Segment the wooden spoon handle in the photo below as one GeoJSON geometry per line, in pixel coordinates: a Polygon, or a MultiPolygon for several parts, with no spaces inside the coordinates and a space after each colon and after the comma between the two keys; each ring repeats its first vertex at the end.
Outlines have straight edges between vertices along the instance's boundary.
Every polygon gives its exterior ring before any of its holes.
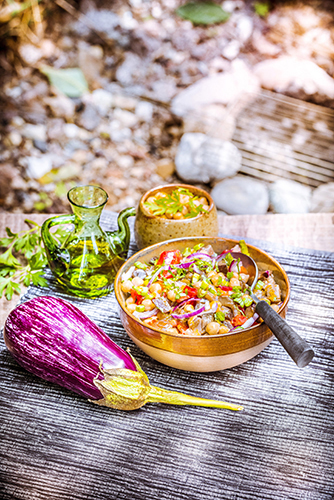
{"type": "Polygon", "coordinates": [[[297,332],[277,313],[273,309],[266,301],[260,300],[256,306],[256,311],[265,322],[288,353],[297,365],[298,367],[302,368],[309,364],[315,354],[313,350],[307,342],[299,336],[297,332]]]}

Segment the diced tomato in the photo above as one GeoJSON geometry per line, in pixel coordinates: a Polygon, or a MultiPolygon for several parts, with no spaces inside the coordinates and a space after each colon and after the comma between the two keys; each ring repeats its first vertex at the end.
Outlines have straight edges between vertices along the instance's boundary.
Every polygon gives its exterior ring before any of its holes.
{"type": "Polygon", "coordinates": [[[178,330],[180,334],[185,334],[185,333],[188,328],[184,323],[178,323],[176,326],[176,327],[178,330]]]}
{"type": "Polygon", "coordinates": [[[144,300],[144,296],[143,296],[139,294],[134,290],[132,288],[131,292],[130,290],[131,296],[134,300],[135,304],[142,304],[140,303],[144,300]]]}
{"type": "Polygon", "coordinates": [[[243,325],[247,320],[248,318],[246,316],[240,315],[236,315],[231,321],[231,322],[234,327],[243,325]]]}
{"type": "Polygon", "coordinates": [[[218,287],[223,291],[233,291],[233,287],[220,285],[218,287]]]}
{"type": "Polygon", "coordinates": [[[170,271],[164,270],[162,273],[163,278],[168,279],[172,278],[173,276],[173,275],[170,271]]]}
{"type": "Polygon", "coordinates": [[[187,285],[183,290],[183,292],[187,294],[189,298],[197,298],[197,289],[189,286],[187,285]]]}
{"type": "Polygon", "coordinates": [[[157,265],[168,265],[177,264],[181,262],[182,256],[181,252],[179,250],[176,250],[172,251],[165,251],[161,253],[159,258],[157,262],[157,265]]]}

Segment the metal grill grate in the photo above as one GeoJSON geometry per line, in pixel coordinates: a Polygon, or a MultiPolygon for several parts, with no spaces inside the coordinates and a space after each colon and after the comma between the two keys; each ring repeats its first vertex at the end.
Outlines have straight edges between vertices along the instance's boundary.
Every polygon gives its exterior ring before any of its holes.
{"type": "Polygon", "coordinates": [[[262,91],[249,101],[236,118],[236,129],[231,141],[237,146],[242,155],[242,167],[240,172],[262,180],[271,182],[281,178],[294,180],[312,187],[316,187],[324,183],[334,181],[334,110],[266,91],[262,91]]]}

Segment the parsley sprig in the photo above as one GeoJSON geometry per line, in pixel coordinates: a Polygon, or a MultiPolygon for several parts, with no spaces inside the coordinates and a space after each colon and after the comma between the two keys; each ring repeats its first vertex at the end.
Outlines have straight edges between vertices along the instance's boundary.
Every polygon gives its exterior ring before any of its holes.
{"type": "Polygon", "coordinates": [[[29,230],[24,230],[18,233],[14,233],[7,227],[6,229],[7,237],[0,239],[0,248],[5,248],[5,250],[0,256],[0,299],[4,293],[7,300],[11,300],[14,293],[21,294],[21,284],[28,286],[32,283],[35,285],[46,286],[47,282],[43,275],[45,267],[47,263],[47,259],[41,236],[41,226],[33,221],[26,219],[25,223],[29,226],[29,230]]]}
{"type": "Polygon", "coordinates": [[[193,195],[190,191],[184,188],[179,188],[169,193],[164,193],[164,196],[160,198],[155,198],[155,200],[151,202],[148,201],[143,204],[156,216],[161,216],[166,214],[173,215],[177,213],[182,211],[184,205],[180,200],[180,195],[183,194],[188,195],[190,198],[188,204],[189,212],[183,217],[187,218],[191,218],[195,217],[202,212],[207,212],[203,208],[202,204],[198,205],[198,206],[194,204],[194,201],[198,199],[198,196],[193,195]]]}

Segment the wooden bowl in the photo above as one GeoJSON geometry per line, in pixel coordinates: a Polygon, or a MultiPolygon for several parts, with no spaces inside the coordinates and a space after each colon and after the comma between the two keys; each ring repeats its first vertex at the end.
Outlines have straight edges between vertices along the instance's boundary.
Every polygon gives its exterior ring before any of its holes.
{"type": "MultiPolygon", "coordinates": [[[[263,323],[243,330],[238,330],[222,335],[200,336],[196,337],[184,335],[171,334],[148,326],[128,313],[125,304],[125,295],[121,290],[121,277],[136,261],[147,262],[154,257],[158,257],[162,251],[178,249],[182,251],[187,247],[191,248],[200,243],[211,244],[218,254],[232,247],[238,243],[236,240],[222,238],[194,237],[192,238],[183,238],[156,244],[138,252],[125,262],[118,272],[115,279],[115,290],[116,298],[119,304],[120,316],[123,325],[129,336],[137,346],[154,359],[166,365],[183,370],[198,372],[210,372],[227,369],[241,364],[257,355],[272,341],[273,335],[269,328],[263,323]]],[[[286,273],[280,264],[272,257],[263,251],[253,246],[247,245],[251,256],[256,261],[260,271],[269,270],[273,272],[275,279],[281,288],[283,302],[278,312],[284,318],[286,314],[290,293],[290,285],[286,273]]]]}
{"type": "Polygon", "coordinates": [[[144,194],[139,203],[135,221],[135,237],[138,248],[144,248],[153,244],[172,239],[184,237],[201,236],[218,236],[218,220],[216,208],[210,195],[202,189],[190,185],[180,184],[169,184],[171,185],[159,186],[149,191],[144,194]],[[209,209],[207,213],[203,213],[193,218],[179,220],[171,219],[165,219],[151,214],[144,204],[149,197],[155,195],[157,192],[162,191],[169,193],[180,187],[187,189],[199,197],[206,197],[209,203],[209,209]]]}

